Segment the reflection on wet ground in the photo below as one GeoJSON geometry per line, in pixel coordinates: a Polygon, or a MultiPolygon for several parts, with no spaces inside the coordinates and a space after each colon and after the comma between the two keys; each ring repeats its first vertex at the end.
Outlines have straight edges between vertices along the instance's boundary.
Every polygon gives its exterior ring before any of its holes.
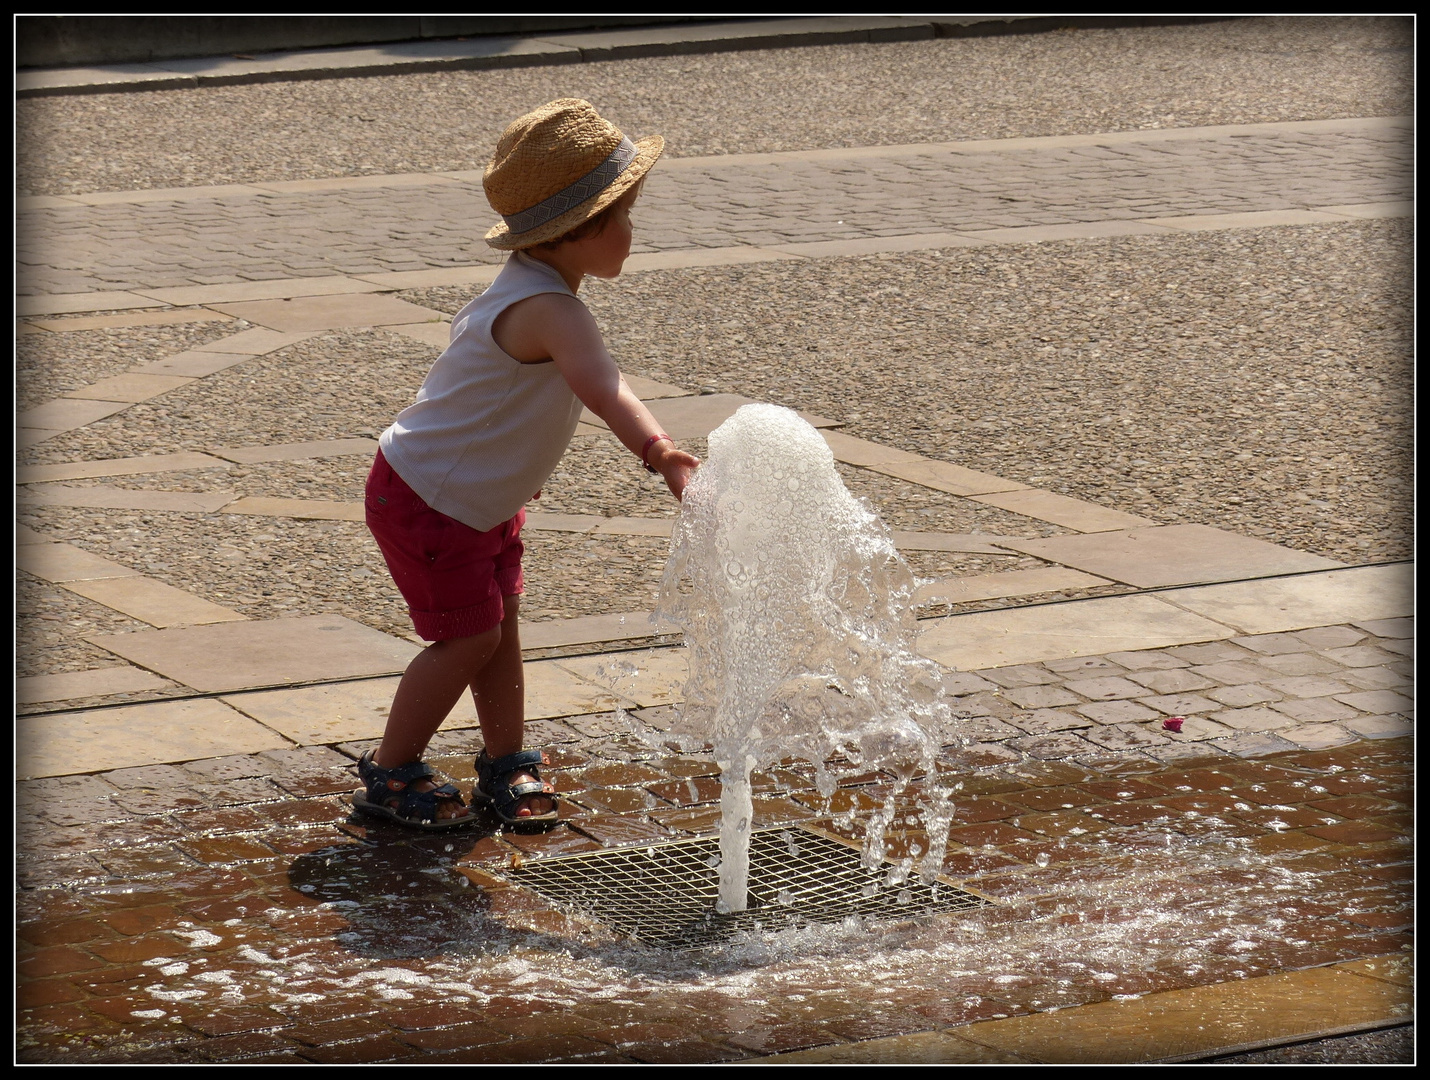
{"type": "MultiPolygon", "coordinates": [[[[339,754],[266,764],[285,799],[234,778],[207,781],[206,804],[182,811],[141,785],[115,788],[91,776],[49,786],[44,807],[26,807],[20,911],[20,1061],[715,1061],[914,1032],[1406,951],[1412,914],[1409,739],[1243,760],[1227,756],[1165,764],[1108,758],[1104,768],[1034,760],[977,769],[949,761],[944,783],[961,781],[944,875],[996,901],[991,907],[911,920],[807,926],[738,939],[719,949],[683,952],[642,947],[578,913],[559,911],[506,876],[515,863],[712,832],[716,799],[700,759],[586,739],[556,753],[568,819],[549,835],[471,831],[427,837],[351,819],[339,793],[352,786],[339,754]]],[[[796,762],[756,776],[758,823],[852,837],[881,800],[877,774],[823,798],[796,762]]],[[[893,860],[924,839],[894,819],[887,839],[893,860]]],[[[186,766],[188,770],[240,773],[241,758],[186,766]]],[[[161,766],[148,781],[173,783],[181,769],[161,766]]]]}

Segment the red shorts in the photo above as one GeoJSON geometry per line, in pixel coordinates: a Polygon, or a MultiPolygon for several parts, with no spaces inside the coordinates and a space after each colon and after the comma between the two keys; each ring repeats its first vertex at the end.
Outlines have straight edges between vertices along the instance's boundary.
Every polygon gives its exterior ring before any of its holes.
{"type": "Polygon", "coordinates": [[[504,620],[504,597],[523,593],[521,528],[525,519],[524,509],[497,527],[482,533],[429,507],[392,469],[379,449],[366,486],[366,522],[408,607],[417,634],[428,642],[466,637],[486,632],[504,620]]]}

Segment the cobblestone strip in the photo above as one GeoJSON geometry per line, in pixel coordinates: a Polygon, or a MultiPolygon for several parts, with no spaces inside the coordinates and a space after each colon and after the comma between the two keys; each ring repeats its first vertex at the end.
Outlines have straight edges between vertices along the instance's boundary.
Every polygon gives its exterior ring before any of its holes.
{"type": "MultiPolygon", "coordinates": [[[[638,214],[638,237],[647,251],[858,240],[943,231],[955,232],[1389,202],[1411,198],[1411,129],[1368,120],[1365,130],[1220,132],[1207,138],[1083,145],[1028,146],[1028,139],[1005,151],[941,145],[852,152],[700,159],[653,173],[638,214]]],[[[408,272],[499,261],[482,240],[490,217],[476,176],[391,177],[395,186],[343,185],[335,190],[263,191],[153,201],[70,206],[51,199],[20,211],[17,244],[21,296],[116,291],[339,275],[408,272]]]]}

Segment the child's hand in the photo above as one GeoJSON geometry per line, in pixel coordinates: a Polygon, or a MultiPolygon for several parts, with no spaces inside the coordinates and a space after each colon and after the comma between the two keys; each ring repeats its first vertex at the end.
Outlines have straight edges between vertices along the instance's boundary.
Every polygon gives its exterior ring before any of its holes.
{"type": "Polygon", "coordinates": [[[701,464],[699,459],[690,454],[670,447],[655,465],[666,481],[668,488],[677,499],[682,499],[684,490],[694,472],[701,464]]]}

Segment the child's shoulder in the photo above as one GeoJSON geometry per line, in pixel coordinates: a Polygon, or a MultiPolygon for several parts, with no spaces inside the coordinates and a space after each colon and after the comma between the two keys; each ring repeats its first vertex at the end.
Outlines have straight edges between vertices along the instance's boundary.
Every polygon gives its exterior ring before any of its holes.
{"type": "Polygon", "coordinates": [[[516,301],[497,312],[492,322],[491,336],[508,354],[524,362],[546,359],[570,347],[589,340],[592,334],[600,337],[593,318],[580,299],[568,293],[546,292],[532,295],[516,301]]]}

